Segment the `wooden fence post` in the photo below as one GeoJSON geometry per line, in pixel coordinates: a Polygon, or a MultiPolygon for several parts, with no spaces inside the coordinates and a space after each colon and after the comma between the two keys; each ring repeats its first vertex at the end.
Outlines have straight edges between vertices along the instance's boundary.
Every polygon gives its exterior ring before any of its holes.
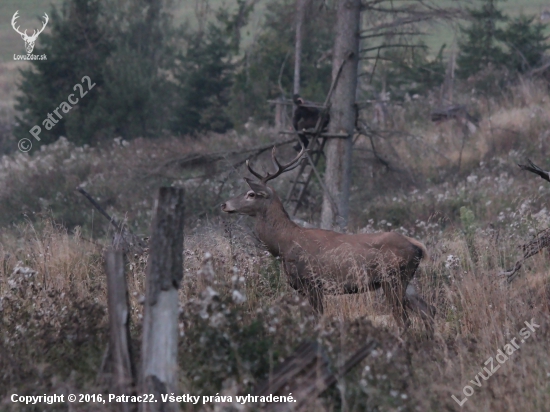
{"type": "MultiPolygon", "coordinates": [[[[134,392],[135,376],[135,371],[132,359],[130,345],[129,316],[128,294],[127,285],[124,268],[124,259],[122,251],[114,248],[109,248],[104,252],[105,268],[107,276],[109,321],[110,325],[109,351],[112,362],[114,393],[117,395],[130,395],[134,392]]],[[[125,402],[120,404],[121,411],[125,412],[129,412],[137,410],[137,405],[125,402]]]]}
{"type": "Polygon", "coordinates": [[[177,403],[163,403],[161,395],[176,393],[177,371],[178,315],[178,289],[183,277],[183,226],[184,222],[183,189],[163,187],[159,192],[156,215],[152,228],[146,279],[146,291],[144,311],[142,351],[142,366],[141,377],[143,394],[154,394],[156,402],[139,404],[141,412],[158,411],[176,411],[180,409],[177,403]]]}

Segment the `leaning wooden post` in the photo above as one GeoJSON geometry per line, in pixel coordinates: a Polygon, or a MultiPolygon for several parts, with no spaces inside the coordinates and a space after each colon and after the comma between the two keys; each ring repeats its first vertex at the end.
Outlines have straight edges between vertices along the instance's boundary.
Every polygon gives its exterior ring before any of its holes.
{"type": "MultiPolygon", "coordinates": [[[[124,269],[124,257],[121,250],[113,248],[109,248],[104,252],[105,267],[107,276],[108,296],[108,304],[110,328],[109,351],[112,362],[114,393],[117,395],[130,395],[134,392],[135,376],[135,371],[133,366],[131,354],[129,322],[129,309],[127,284],[124,269]]],[[[125,412],[129,412],[137,410],[136,404],[124,402],[120,404],[121,411],[125,412]]]]}
{"type": "Polygon", "coordinates": [[[142,394],[154,394],[156,402],[141,404],[141,412],[158,411],[179,411],[178,403],[163,403],[161,394],[176,393],[177,369],[178,313],[178,289],[183,277],[183,226],[184,222],[183,189],[163,187],[159,192],[156,215],[152,228],[147,269],[142,348],[142,394]]]}

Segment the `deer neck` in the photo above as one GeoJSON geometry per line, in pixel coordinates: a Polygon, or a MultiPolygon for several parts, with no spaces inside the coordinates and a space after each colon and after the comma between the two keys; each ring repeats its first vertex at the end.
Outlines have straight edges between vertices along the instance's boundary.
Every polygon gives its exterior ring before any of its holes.
{"type": "Polygon", "coordinates": [[[258,216],[255,227],[259,238],[266,246],[268,250],[272,255],[277,256],[284,255],[286,251],[292,245],[292,240],[295,236],[295,231],[299,228],[290,218],[278,197],[274,197],[273,200],[264,212],[258,216]]]}

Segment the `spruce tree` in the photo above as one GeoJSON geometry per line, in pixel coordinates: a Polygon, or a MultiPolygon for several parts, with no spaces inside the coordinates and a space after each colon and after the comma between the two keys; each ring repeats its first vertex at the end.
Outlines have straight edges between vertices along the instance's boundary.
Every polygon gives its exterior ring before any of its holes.
{"type": "MultiPolygon", "coordinates": [[[[264,5],[266,9],[261,31],[257,36],[256,41],[245,50],[244,56],[237,64],[230,105],[231,117],[235,123],[245,123],[251,117],[258,121],[272,121],[273,118],[268,100],[277,98],[284,94],[287,99],[291,97],[293,86],[293,77],[295,37],[295,0],[271,0],[264,5]]],[[[319,7],[316,2],[309,2],[306,14],[308,17],[304,23],[301,65],[301,95],[308,100],[323,101],[331,83],[332,61],[331,57],[333,48],[335,13],[319,7]]]]}
{"type": "Polygon", "coordinates": [[[543,60],[544,54],[549,47],[546,41],[545,30],[545,25],[535,21],[535,16],[528,16],[522,15],[510,21],[506,28],[501,34],[500,39],[508,48],[507,57],[505,61],[508,68],[513,71],[523,73],[540,66],[543,60]]]}
{"type": "Polygon", "coordinates": [[[167,13],[163,12],[163,1],[151,0],[65,0],[59,12],[55,7],[51,13],[51,32],[42,34],[35,49],[37,54],[46,54],[47,60],[32,61],[31,68],[22,71],[22,79],[16,107],[20,114],[17,118],[18,123],[14,131],[17,138],[30,138],[29,130],[35,125],[41,126],[40,140],[42,144],[52,142],[63,136],[78,144],[92,144],[104,138],[121,136],[127,139],[142,136],[155,136],[167,123],[171,105],[170,85],[165,74],[171,66],[173,54],[168,47],[173,35],[167,13]],[[52,128],[43,120],[67,99],[72,93],[78,100],[68,112],[58,111],[62,116],[52,128]],[[82,86],[83,94],[79,92],[78,84],[82,86]]]}
{"type": "Polygon", "coordinates": [[[232,80],[233,68],[231,61],[231,40],[220,27],[210,22],[207,30],[203,32],[188,33],[186,36],[188,45],[186,51],[177,57],[178,64],[174,74],[177,84],[175,92],[176,98],[175,110],[171,123],[171,131],[180,134],[193,134],[206,131],[224,132],[233,126],[226,112],[232,80]]]}
{"type": "Polygon", "coordinates": [[[499,23],[506,21],[506,17],[502,13],[497,7],[498,0],[484,0],[483,5],[478,9],[470,9],[469,12],[471,23],[469,27],[462,27],[461,30],[463,38],[459,43],[460,52],[457,58],[457,62],[458,66],[457,75],[462,78],[466,78],[479,72],[490,65],[499,66],[505,61],[505,55],[501,47],[498,43],[502,31],[498,26],[499,23]]]}
{"type": "Polygon", "coordinates": [[[21,113],[16,117],[17,124],[13,132],[18,139],[31,137],[29,130],[36,124],[42,129],[39,135],[42,143],[54,142],[60,136],[71,136],[72,140],[81,143],[88,143],[92,140],[94,133],[100,126],[102,116],[98,107],[99,93],[104,84],[102,67],[115,46],[105,37],[101,24],[101,0],[73,0],[64,4],[60,12],[54,8],[50,15],[51,32],[42,34],[35,48],[35,54],[46,54],[47,60],[31,61],[31,67],[21,71],[22,80],[20,86],[20,91],[15,108],[21,113]],[[54,117],[57,122],[49,131],[44,119],[63,102],[67,102],[69,94],[74,94],[78,101],[67,114],[59,111],[63,118],[54,117]],[[74,89],[75,85],[81,84],[84,92],[88,90],[87,80],[82,84],[83,76],[88,76],[95,87],[81,98],[79,91],[74,89]]]}

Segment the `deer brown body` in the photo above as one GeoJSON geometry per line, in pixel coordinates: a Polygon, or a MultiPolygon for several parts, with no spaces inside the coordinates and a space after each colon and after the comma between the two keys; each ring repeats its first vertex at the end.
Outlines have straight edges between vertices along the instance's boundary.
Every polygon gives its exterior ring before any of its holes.
{"type": "Polygon", "coordinates": [[[235,197],[222,204],[222,212],[245,214],[256,218],[255,228],[259,238],[273,256],[280,256],[290,285],[307,298],[316,311],[323,313],[323,298],[325,294],[336,295],[354,293],[360,293],[383,288],[387,301],[391,304],[394,316],[398,323],[408,325],[409,321],[407,313],[408,308],[418,311],[431,331],[431,318],[435,310],[418,296],[406,294],[407,286],[413,277],[422,258],[427,257],[427,251],[422,243],[394,232],[371,234],[344,234],[327,230],[303,228],[294,223],[287,214],[280,199],[272,188],[266,185],[267,181],[279,175],[299,160],[301,153],[294,161],[282,167],[273,156],[273,161],[279,169],[276,174],[262,177],[249,168],[261,181],[257,182],[245,179],[252,190],[235,197]]]}

